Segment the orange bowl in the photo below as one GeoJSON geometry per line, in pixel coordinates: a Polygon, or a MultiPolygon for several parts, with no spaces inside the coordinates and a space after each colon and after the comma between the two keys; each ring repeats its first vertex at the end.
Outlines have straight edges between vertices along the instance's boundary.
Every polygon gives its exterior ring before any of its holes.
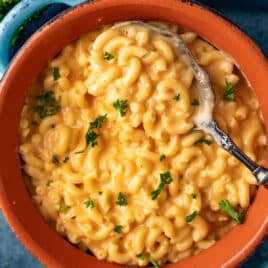
{"type": "MultiPolygon", "coordinates": [[[[53,230],[46,223],[33,204],[28,194],[22,178],[18,148],[18,130],[21,111],[28,89],[44,66],[66,45],[84,33],[104,25],[119,21],[135,19],[146,20],[160,20],[177,24],[197,33],[216,47],[232,57],[246,77],[254,90],[260,103],[266,128],[268,127],[268,66],[266,60],[256,45],[236,27],[227,21],[205,9],[188,1],[164,0],[102,0],[92,3],[86,3],[68,11],[53,21],[48,23],[33,35],[12,61],[9,68],[0,84],[0,149],[0,204],[7,220],[18,237],[31,252],[47,267],[63,267],[68,268],[75,267],[100,267],[104,268],[121,266],[102,261],[98,261],[95,257],[88,255],[70,244],[53,230]]],[[[247,214],[245,223],[234,228],[213,246],[197,255],[173,264],[168,264],[164,267],[234,267],[253,251],[262,238],[267,232],[268,208],[268,191],[262,187],[258,188],[257,194],[247,214]]]]}

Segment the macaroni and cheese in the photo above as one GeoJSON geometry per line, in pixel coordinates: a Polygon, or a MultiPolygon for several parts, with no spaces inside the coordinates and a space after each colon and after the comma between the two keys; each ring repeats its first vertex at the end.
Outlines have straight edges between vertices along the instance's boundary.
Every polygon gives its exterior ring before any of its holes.
{"type": "MultiPolygon", "coordinates": [[[[57,231],[83,250],[90,250],[98,259],[121,264],[146,266],[149,262],[155,265],[178,261],[210,247],[237,223],[241,222],[244,211],[250,204],[256,189],[255,178],[246,167],[216,144],[212,138],[201,131],[194,131],[192,116],[200,102],[194,95],[194,79],[192,70],[188,68],[183,59],[175,55],[173,48],[166,40],[142,27],[129,25],[118,29],[108,27],[90,32],[64,48],[60,54],[49,63],[32,86],[22,112],[20,127],[20,142],[19,151],[23,160],[23,169],[30,184],[32,198],[46,220],[52,224],[57,231]],[[230,218],[228,210],[234,212],[237,217],[230,218]]],[[[263,165],[266,140],[262,119],[257,99],[241,73],[229,57],[193,33],[168,24],[151,22],[160,27],[165,27],[177,32],[191,50],[198,63],[208,72],[216,98],[214,117],[222,129],[229,133],[238,146],[256,162],[263,165]]]]}

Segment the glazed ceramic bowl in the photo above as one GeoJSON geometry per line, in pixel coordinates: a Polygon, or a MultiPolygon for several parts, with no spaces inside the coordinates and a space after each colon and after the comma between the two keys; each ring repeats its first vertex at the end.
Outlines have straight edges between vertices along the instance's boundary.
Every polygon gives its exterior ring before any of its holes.
{"type": "MultiPolygon", "coordinates": [[[[147,20],[161,20],[180,25],[195,32],[232,57],[246,77],[254,90],[259,100],[265,123],[266,130],[268,126],[268,66],[266,60],[260,51],[249,38],[233,25],[218,16],[199,6],[186,1],[166,0],[101,0],[93,3],[87,3],[72,9],[47,24],[36,33],[31,38],[12,61],[0,85],[0,181],[0,204],[7,220],[14,231],[28,249],[47,267],[81,268],[86,267],[119,267],[118,265],[100,261],[74,247],[49,227],[38,212],[32,202],[24,184],[21,172],[18,151],[18,126],[23,103],[29,87],[43,67],[66,45],[84,33],[104,25],[118,21],[134,19],[147,20]]],[[[165,265],[169,267],[234,267],[252,252],[267,231],[268,209],[268,191],[261,186],[246,216],[245,223],[234,228],[213,246],[197,255],[173,264],[165,265]]]]}

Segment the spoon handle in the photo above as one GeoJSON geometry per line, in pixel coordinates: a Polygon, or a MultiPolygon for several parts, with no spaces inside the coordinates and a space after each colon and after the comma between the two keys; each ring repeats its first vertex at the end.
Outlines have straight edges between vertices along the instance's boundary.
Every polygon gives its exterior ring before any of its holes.
{"type": "Polygon", "coordinates": [[[264,185],[267,189],[268,187],[268,169],[258,165],[253,161],[244,153],[239,149],[239,148],[227,134],[222,130],[218,127],[217,123],[213,120],[211,120],[206,126],[206,132],[213,137],[218,144],[223,148],[234,156],[241,162],[255,175],[257,182],[258,185],[264,185]]]}

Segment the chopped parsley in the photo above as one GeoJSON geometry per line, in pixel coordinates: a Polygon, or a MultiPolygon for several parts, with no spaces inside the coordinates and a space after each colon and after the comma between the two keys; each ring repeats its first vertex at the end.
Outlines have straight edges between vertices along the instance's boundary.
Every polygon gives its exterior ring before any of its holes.
{"type": "Polygon", "coordinates": [[[68,211],[71,207],[72,206],[67,206],[69,205],[65,206],[61,203],[59,203],[59,211],[58,209],[59,213],[64,213],[68,211]]]}
{"type": "Polygon", "coordinates": [[[117,100],[113,103],[113,107],[116,108],[114,109],[120,112],[121,117],[124,117],[126,114],[128,107],[128,100],[117,100]]]}
{"type": "Polygon", "coordinates": [[[53,183],[53,180],[49,180],[46,182],[46,186],[48,187],[52,184],[50,183],[53,183]]]}
{"type": "Polygon", "coordinates": [[[145,260],[145,255],[142,253],[138,254],[137,253],[136,257],[142,260],[145,260]]]}
{"type": "Polygon", "coordinates": [[[178,94],[173,97],[173,98],[175,101],[179,101],[180,99],[180,94],[178,94]]]}
{"type": "Polygon", "coordinates": [[[152,264],[154,268],[161,268],[161,267],[157,262],[157,261],[153,259],[154,258],[150,256],[149,259],[149,263],[151,263],[152,264]]]}
{"type": "Polygon", "coordinates": [[[86,208],[90,207],[91,209],[95,207],[94,201],[90,198],[87,198],[89,199],[83,202],[83,203],[86,207],[86,208]]]}
{"type": "Polygon", "coordinates": [[[115,58],[114,55],[106,51],[105,51],[104,55],[104,59],[108,61],[113,60],[115,58]]]}
{"type": "Polygon", "coordinates": [[[228,200],[222,200],[219,202],[220,210],[227,213],[233,220],[235,224],[239,224],[243,223],[244,217],[245,217],[246,209],[243,209],[239,212],[237,211],[233,208],[228,200]]]}
{"type": "Polygon", "coordinates": [[[225,84],[225,91],[223,95],[223,99],[229,101],[234,101],[235,99],[235,90],[234,86],[230,81],[229,83],[226,79],[225,84]]]}
{"type": "Polygon", "coordinates": [[[101,128],[105,120],[107,120],[107,114],[103,114],[105,115],[101,115],[96,118],[93,122],[90,122],[89,128],[92,129],[97,128],[101,128]]]}
{"type": "Polygon", "coordinates": [[[54,81],[56,81],[61,77],[60,72],[60,71],[59,67],[54,67],[53,70],[53,77],[54,81]]]}
{"type": "Polygon", "coordinates": [[[196,106],[200,105],[200,104],[199,100],[195,99],[193,99],[191,103],[192,106],[196,106]]]}
{"type": "Polygon", "coordinates": [[[114,231],[117,233],[121,233],[122,227],[124,226],[118,225],[114,228],[114,231]]]}
{"type": "Polygon", "coordinates": [[[68,162],[70,158],[67,156],[66,156],[63,161],[63,163],[67,163],[68,162]]]}
{"type": "Polygon", "coordinates": [[[86,134],[85,135],[85,139],[86,143],[85,148],[77,152],[74,153],[78,154],[83,153],[87,149],[90,144],[91,147],[95,147],[98,144],[97,139],[100,135],[95,132],[94,129],[99,128],[101,128],[105,120],[107,120],[107,114],[99,116],[98,116],[94,121],[89,123],[89,126],[86,134]]]}
{"type": "Polygon", "coordinates": [[[194,193],[191,194],[191,195],[193,199],[196,199],[197,197],[198,196],[194,193]]]}
{"type": "Polygon", "coordinates": [[[54,93],[53,91],[47,91],[42,94],[37,96],[36,97],[37,101],[37,105],[33,107],[33,110],[39,115],[40,119],[42,119],[46,117],[54,115],[58,112],[60,111],[60,107],[57,102],[55,98],[54,93]]]}
{"type": "Polygon", "coordinates": [[[71,219],[74,220],[76,219],[76,216],[72,216],[71,219]]]}
{"type": "Polygon", "coordinates": [[[197,215],[197,211],[195,211],[191,214],[186,216],[185,219],[187,223],[193,221],[194,219],[197,215]]]}
{"type": "Polygon", "coordinates": [[[151,193],[151,196],[154,201],[157,197],[158,197],[165,186],[165,185],[170,184],[173,180],[169,171],[168,171],[164,173],[161,173],[160,176],[160,180],[161,180],[159,185],[157,189],[151,193]]]}
{"type": "Polygon", "coordinates": [[[101,191],[100,190],[98,194],[101,195],[104,193],[101,191]]]}
{"type": "Polygon", "coordinates": [[[128,203],[125,197],[122,192],[118,192],[120,193],[118,194],[116,204],[120,206],[126,206],[128,203]]]}
{"type": "Polygon", "coordinates": [[[159,156],[161,157],[159,158],[161,162],[165,160],[166,158],[167,157],[163,154],[159,156]]]}
{"type": "Polygon", "coordinates": [[[52,159],[52,163],[55,164],[59,164],[59,160],[56,155],[53,155],[52,159]]]}
{"type": "Polygon", "coordinates": [[[196,145],[202,144],[211,145],[212,143],[212,141],[207,139],[201,139],[197,141],[193,144],[196,145]]]}

